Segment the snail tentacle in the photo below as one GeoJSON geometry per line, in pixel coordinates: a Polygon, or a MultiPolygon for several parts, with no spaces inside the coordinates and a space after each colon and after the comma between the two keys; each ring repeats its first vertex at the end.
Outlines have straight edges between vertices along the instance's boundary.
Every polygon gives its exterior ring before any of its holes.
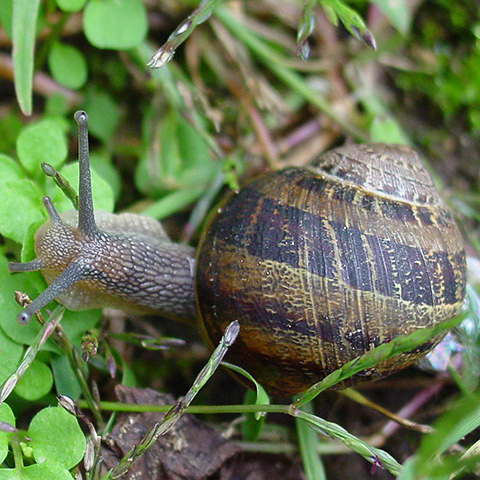
{"type": "Polygon", "coordinates": [[[99,231],[95,221],[93,202],[89,156],[88,135],[88,117],[85,111],[77,111],[74,116],[78,126],[78,139],[79,161],[79,206],[78,227],[80,231],[89,238],[93,238],[98,235],[99,231]]]}
{"type": "Polygon", "coordinates": [[[32,260],[27,262],[9,262],[8,267],[9,272],[27,272],[36,271],[40,270],[43,266],[41,261],[38,257],[32,260]]]}
{"type": "Polygon", "coordinates": [[[21,312],[17,316],[17,321],[22,324],[26,324],[30,320],[31,316],[45,306],[51,301],[63,293],[74,284],[86,276],[87,270],[84,265],[77,263],[72,263],[65,268],[46,289],[21,312]]]}
{"type": "Polygon", "coordinates": [[[42,201],[47,212],[49,218],[53,224],[60,225],[64,223],[61,218],[59,214],[55,208],[51,200],[48,196],[44,197],[43,197],[42,201]]]}

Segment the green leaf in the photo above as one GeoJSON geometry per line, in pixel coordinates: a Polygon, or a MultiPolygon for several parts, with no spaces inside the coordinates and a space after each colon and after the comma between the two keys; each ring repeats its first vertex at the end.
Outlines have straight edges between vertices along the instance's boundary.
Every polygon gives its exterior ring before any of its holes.
{"type": "Polygon", "coordinates": [[[9,38],[12,38],[12,22],[13,4],[13,0],[2,0],[0,3],[0,24],[3,30],[9,38]]]}
{"type": "Polygon", "coordinates": [[[0,170],[1,174],[0,179],[0,185],[16,180],[19,180],[24,178],[23,172],[18,164],[15,160],[8,156],[0,153],[0,170]]]}
{"type": "Polygon", "coordinates": [[[122,186],[121,176],[118,169],[112,164],[111,157],[107,153],[101,152],[90,152],[90,161],[93,171],[97,172],[101,178],[109,184],[113,191],[114,199],[118,199],[120,195],[122,186]]]}
{"type": "MultiPolygon", "coordinates": [[[[15,428],[15,417],[9,405],[4,402],[0,406],[0,422],[8,423],[15,428]]],[[[12,432],[0,431],[0,463],[4,461],[8,453],[8,442],[12,435],[12,432]]]]}
{"type": "Polygon", "coordinates": [[[34,341],[40,329],[38,322],[32,321],[25,325],[20,325],[16,320],[16,315],[20,312],[21,308],[15,303],[13,301],[13,290],[10,295],[14,304],[15,306],[11,315],[1,315],[0,320],[1,326],[7,336],[13,341],[27,345],[31,345],[34,341]]]}
{"type": "Polygon", "coordinates": [[[11,150],[12,152],[15,146],[16,140],[20,132],[24,127],[19,117],[16,113],[10,112],[0,118],[0,150],[5,152],[11,150]]]}
{"type": "Polygon", "coordinates": [[[5,236],[19,243],[22,243],[29,226],[34,222],[38,222],[45,218],[44,209],[41,200],[41,194],[34,183],[29,180],[16,180],[0,186],[0,197],[2,200],[0,203],[0,233],[5,236]]]}
{"type": "Polygon", "coordinates": [[[186,188],[191,193],[191,189],[202,188],[212,180],[221,166],[219,162],[214,162],[207,143],[200,133],[196,130],[177,112],[172,110],[157,124],[154,113],[147,116],[143,125],[144,139],[144,151],[135,173],[135,182],[140,191],[148,195],[157,197],[163,195],[167,192],[186,188]],[[157,148],[151,148],[153,144],[157,148]]]}
{"type": "Polygon", "coordinates": [[[37,463],[49,462],[53,461],[67,468],[71,468],[78,464],[83,457],[85,449],[86,441],[81,429],[76,418],[60,407],[50,407],[42,410],[35,415],[30,424],[28,431],[27,436],[31,438],[31,446],[33,451],[33,455],[37,463]]]}
{"type": "Polygon", "coordinates": [[[333,8],[326,4],[323,4],[322,7],[325,14],[325,15],[330,23],[334,26],[338,26],[339,20],[338,21],[338,16],[333,8]]]}
{"type": "MultiPolygon", "coordinates": [[[[264,389],[255,379],[251,374],[242,368],[236,365],[227,362],[223,362],[222,365],[232,370],[241,376],[246,378],[255,386],[256,396],[255,404],[269,404],[270,402],[268,395],[264,389]]],[[[259,418],[257,415],[257,419],[259,418]]]]}
{"type": "Polygon", "coordinates": [[[43,120],[34,124],[27,126],[20,134],[17,140],[17,153],[21,162],[28,171],[32,173],[41,173],[41,163],[46,162],[57,168],[65,161],[68,152],[66,136],[60,122],[52,120],[43,120]]]}
{"type": "Polygon", "coordinates": [[[404,35],[408,33],[412,20],[408,2],[393,0],[374,0],[373,2],[388,19],[397,30],[404,35]]]}
{"type": "Polygon", "coordinates": [[[105,93],[96,91],[90,91],[87,96],[84,106],[84,110],[88,112],[89,120],[89,132],[93,135],[105,142],[109,141],[113,135],[119,120],[119,114],[117,106],[111,96],[105,93]]]}
{"type": "Polygon", "coordinates": [[[376,117],[372,123],[370,129],[372,143],[373,142],[398,143],[406,145],[410,143],[407,136],[397,121],[393,117],[384,118],[376,117]]]}
{"type": "Polygon", "coordinates": [[[0,327],[0,384],[4,382],[16,369],[23,355],[23,346],[9,338],[0,327]]]}
{"type": "Polygon", "coordinates": [[[353,35],[364,42],[368,47],[375,49],[376,45],[375,39],[371,33],[366,27],[365,23],[357,11],[353,9],[340,0],[320,0],[321,5],[332,24],[337,25],[337,17],[341,20],[346,29],[353,35]]]}
{"type": "Polygon", "coordinates": [[[67,120],[63,117],[69,112],[69,108],[66,97],[59,93],[55,93],[48,96],[46,100],[45,107],[45,114],[50,117],[57,117],[58,121],[65,122],[65,130],[66,132],[71,125],[71,120],[67,120]]]}
{"type": "Polygon", "coordinates": [[[16,95],[22,112],[26,115],[30,115],[32,110],[32,93],[34,62],[34,51],[37,20],[39,9],[40,0],[16,0],[13,4],[12,34],[13,36],[13,59],[15,86],[16,95]]]}
{"type": "Polygon", "coordinates": [[[16,469],[0,469],[0,480],[53,480],[51,479],[60,480],[73,480],[72,476],[67,469],[60,465],[51,462],[47,462],[43,464],[36,464],[16,469]]]}
{"type": "Polygon", "coordinates": [[[146,10],[143,4],[140,0],[91,0],[85,9],[83,19],[83,26],[85,35],[91,44],[98,48],[114,49],[121,50],[133,48],[137,46],[145,39],[147,31],[147,19],[146,10]]]}
{"type": "Polygon", "coordinates": [[[86,61],[82,53],[76,48],[72,46],[57,42],[53,44],[49,51],[48,62],[50,71],[54,79],[60,84],[68,88],[78,89],[84,85],[87,79],[87,66],[86,61]]]}
{"type": "Polygon", "coordinates": [[[44,396],[51,390],[53,383],[53,377],[50,368],[44,363],[38,360],[35,360],[28,368],[18,382],[14,391],[21,397],[27,400],[32,401],[36,400],[44,396]]]}
{"type": "MultiPolygon", "coordinates": [[[[264,425],[265,415],[257,415],[258,411],[257,413],[248,413],[244,414],[245,418],[241,426],[242,438],[247,441],[256,441],[264,425]]],[[[267,396],[267,401],[259,401],[257,394],[252,390],[247,390],[244,397],[244,403],[245,405],[269,403],[267,396]]]]}
{"type": "Polygon", "coordinates": [[[81,387],[66,355],[62,354],[60,355],[52,355],[51,361],[51,365],[53,372],[56,390],[57,394],[66,395],[74,400],[78,399],[82,392],[81,387]]]}
{"type": "Polygon", "coordinates": [[[166,195],[161,199],[148,206],[145,210],[142,211],[142,214],[160,220],[172,214],[180,211],[199,198],[205,192],[203,187],[198,188],[191,188],[183,190],[178,190],[166,195]]]}
{"type": "Polygon", "coordinates": [[[423,463],[428,461],[433,457],[441,454],[468,434],[480,426],[480,389],[473,394],[460,400],[436,421],[434,426],[435,430],[433,434],[424,437],[419,452],[420,464],[423,468],[428,466],[423,463]]]}
{"type": "Polygon", "coordinates": [[[78,11],[82,9],[86,2],[86,0],[56,0],[56,2],[60,9],[61,9],[66,12],[74,12],[78,11]]]}
{"type": "Polygon", "coordinates": [[[74,346],[79,346],[80,343],[86,331],[96,326],[100,320],[102,315],[102,309],[93,309],[95,310],[81,311],[66,311],[62,319],[62,326],[66,335],[74,346]]]}
{"type": "Polygon", "coordinates": [[[452,447],[480,426],[480,389],[458,400],[452,405],[448,409],[434,424],[434,432],[423,437],[420,446],[415,455],[410,458],[402,470],[399,480],[433,479],[437,480],[462,477],[451,475],[455,472],[461,472],[464,467],[475,470],[478,466],[478,457],[465,455],[458,459],[458,454],[452,447]]]}

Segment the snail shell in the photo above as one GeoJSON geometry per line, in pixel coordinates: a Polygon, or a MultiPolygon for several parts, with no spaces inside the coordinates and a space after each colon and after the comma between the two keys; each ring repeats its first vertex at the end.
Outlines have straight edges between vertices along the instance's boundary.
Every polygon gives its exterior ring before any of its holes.
{"type": "MultiPolygon", "coordinates": [[[[263,176],[228,198],[206,226],[197,253],[195,285],[196,304],[204,338],[212,345],[218,341],[229,322],[239,320],[241,327],[240,334],[229,357],[252,374],[269,392],[285,396],[302,391],[354,358],[396,337],[433,324],[459,313],[465,293],[465,257],[462,239],[450,212],[440,198],[431,178],[414,150],[401,145],[371,144],[347,146],[330,151],[307,168],[290,168],[263,176]]],[[[404,367],[423,355],[438,342],[438,338],[412,351],[395,357],[353,378],[352,382],[384,376],[404,367]]]]}

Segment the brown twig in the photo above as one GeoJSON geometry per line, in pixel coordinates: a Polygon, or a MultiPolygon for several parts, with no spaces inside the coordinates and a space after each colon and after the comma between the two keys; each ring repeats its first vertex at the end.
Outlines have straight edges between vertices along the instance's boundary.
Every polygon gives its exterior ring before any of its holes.
{"type": "MultiPolygon", "coordinates": [[[[38,72],[34,75],[33,84],[33,90],[35,93],[44,97],[48,97],[54,94],[59,94],[65,97],[69,108],[79,104],[82,96],[73,90],[64,87],[55,82],[50,76],[42,72],[38,72]]],[[[0,53],[0,77],[13,81],[14,79],[13,62],[11,57],[6,54],[0,53]]]]}

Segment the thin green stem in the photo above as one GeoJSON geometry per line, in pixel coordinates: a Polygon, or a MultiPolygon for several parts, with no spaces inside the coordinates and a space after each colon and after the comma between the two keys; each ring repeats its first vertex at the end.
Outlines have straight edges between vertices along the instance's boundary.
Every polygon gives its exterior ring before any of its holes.
{"type": "Polygon", "coordinates": [[[14,460],[15,469],[19,470],[23,468],[24,464],[23,460],[23,456],[21,448],[19,439],[17,435],[15,435],[12,439],[10,443],[12,449],[14,460]]]}
{"type": "MultiPolygon", "coordinates": [[[[401,465],[390,455],[382,450],[369,445],[365,442],[357,437],[351,434],[342,427],[334,423],[325,420],[312,414],[299,410],[290,405],[278,405],[265,404],[261,405],[227,405],[205,406],[187,406],[181,413],[200,414],[210,414],[229,413],[233,414],[254,413],[258,412],[265,413],[272,413],[287,414],[306,422],[308,422],[309,426],[322,435],[341,442],[350,449],[361,455],[369,461],[373,463],[377,463],[386,468],[391,472],[396,474],[400,471],[401,465]]],[[[100,402],[100,407],[104,410],[108,411],[139,412],[166,412],[171,410],[175,406],[169,405],[151,405],[131,404],[112,402],[100,402]]],[[[89,407],[85,401],[79,401],[78,405],[83,408],[89,407]]]]}
{"type": "MultiPolygon", "coordinates": [[[[227,405],[205,406],[187,406],[184,412],[192,414],[204,414],[227,413],[237,414],[246,413],[280,413],[285,414],[289,413],[289,405],[274,405],[264,404],[262,405],[227,405]]],[[[103,411],[122,412],[167,412],[174,406],[172,405],[131,404],[115,402],[101,401],[99,405],[103,411]]],[[[89,404],[84,400],[77,401],[79,408],[90,408],[89,404]]]]}

